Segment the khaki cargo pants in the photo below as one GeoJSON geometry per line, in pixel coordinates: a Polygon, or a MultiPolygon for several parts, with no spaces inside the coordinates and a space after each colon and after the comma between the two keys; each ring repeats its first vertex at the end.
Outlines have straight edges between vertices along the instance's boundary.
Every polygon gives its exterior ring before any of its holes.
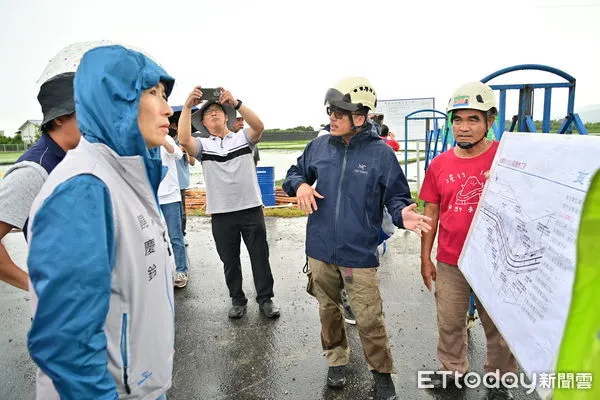
{"type": "Polygon", "coordinates": [[[384,373],[394,373],[393,363],[384,321],[384,316],[379,288],[379,279],[376,268],[352,268],[352,282],[345,281],[346,268],[323,262],[309,257],[310,270],[307,291],[318,300],[321,325],[321,339],[326,358],[329,366],[339,366],[348,364],[350,351],[348,344],[342,310],[341,290],[345,287],[348,294],[350,304],[356,318],[356,322],[364,353],[369,369],[384,373]]]}
{"type": "MultiPolygon", "coordinates": [[[[454,371],[465,374],[469,368],[467,356],[467,334],[466,317],[469,307],[470,286],[457,266],[451,265],[438,261],[435,285],[435,291],[439,337],[437,355],[443,370],[448,371],[454,371]]],[[[485,372],[492,372],[498,369],[501,374],[509,372],[517,372],[517,363],[508,346],[481,303],[476,299],[476,305],[478,314],[483,326],[487,343],[487,353],[484,368],[485,372]]]]}

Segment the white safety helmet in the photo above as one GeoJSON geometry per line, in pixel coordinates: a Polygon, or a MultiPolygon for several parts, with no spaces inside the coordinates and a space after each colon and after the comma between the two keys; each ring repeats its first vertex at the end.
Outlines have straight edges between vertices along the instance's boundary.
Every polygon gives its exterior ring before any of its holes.
{"type": "Polygon", "coordinates": [[[375,91],[370,83],[366,78],[360,77],[349,77],[341,80],[333,87],[328,90],[325,97],[325,104],[343,110],[353,113],[360,112],[368,113],[367,109],[371,111],[375,111],[377,104],[377,96],[375,91]]]}
{"type": "Polygon", "coordinates": [[[447,109],[447,113],[463,109],[472,109],[486,112],[493,109],[494,114],[497,113],[497,105],[495,96],[493,90],[487,85],[481,82],[471,82],[463,85],[455,91],[449,101],[447,109]]]}

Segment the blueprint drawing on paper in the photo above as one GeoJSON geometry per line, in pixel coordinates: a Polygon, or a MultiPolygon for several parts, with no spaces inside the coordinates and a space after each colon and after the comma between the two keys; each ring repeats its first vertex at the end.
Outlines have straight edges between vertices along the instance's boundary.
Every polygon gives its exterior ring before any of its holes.
{"type": "Polygon", "coordinates": [[[553,372],[555,368],[556,359],[569,308],[575,267],[576,241],[582,206],[592,177],[600,166],[600,138],[576,135],[506,133],[503,138],[459,261],[459,267],[498,327],[520,363],[527,373],[553,372]]]}

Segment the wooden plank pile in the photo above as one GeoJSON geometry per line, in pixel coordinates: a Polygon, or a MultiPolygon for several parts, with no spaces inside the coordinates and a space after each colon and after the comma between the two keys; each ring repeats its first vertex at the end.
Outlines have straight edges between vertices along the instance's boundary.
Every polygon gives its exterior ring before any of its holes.
{"type": "MultiPolygon", "coordinates": [[[[204,189],[187,189],[186,192],[186,196],[185,200],[186,204],[186,209],[189,210],[197,209],[204,210],[206,206],[206,194],[204,189]]],[[[294,208],[298,208],[297,203],[296,197],[289,197],[280,187],[276,187],[275,193],[276,203],[278,205],[287,205],[292,202],[294,208]]]]}

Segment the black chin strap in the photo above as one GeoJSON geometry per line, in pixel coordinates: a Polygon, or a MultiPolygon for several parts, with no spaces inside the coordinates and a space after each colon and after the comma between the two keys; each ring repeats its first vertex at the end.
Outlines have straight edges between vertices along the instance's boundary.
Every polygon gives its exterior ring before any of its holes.
{"type": "Polygon", "coordinates": [[[457,145],[462,149],[470,149],[485,139],[486,139],[487,134],[477,141],[473,143],[467,142],[457,142],[457,145]]]}

